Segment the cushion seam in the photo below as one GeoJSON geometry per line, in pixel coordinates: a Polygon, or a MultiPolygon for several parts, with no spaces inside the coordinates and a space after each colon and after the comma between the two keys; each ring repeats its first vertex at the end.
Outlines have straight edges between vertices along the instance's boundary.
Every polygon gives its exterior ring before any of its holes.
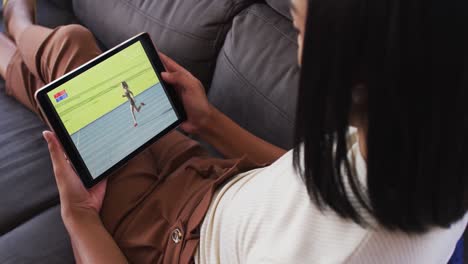
{"type": "Polygon", "coordinates": [[[237,16],[237,18],[244,17],[250,14],[261,20],[266,24],[270,25],[273,28],[285,38],[290,42],[296,45],[297,45],[297,43],[294,39],[287,35],[273,23],[268,20],[264,17],[259,14],[255,11],[251,9],[246,9],[243,13],[237,16]]]}
{"type": "Polygon", "coordinates": [[[266,4],[277,13],[282,16],[286,18],[290,21],[294,20],[293,19],[289,13],[289,12],[286,11],[285,15],[284,13],[283,15],[283,11],[275,4],[270,3],[271,1],[266,0],[266,4]]]}
{"type": "Polygon", "coordinates": [[[2,236],[13,231],[19,227],[30,221],[38,216],[51,209],[57,206],[60,206],[60,203],[54,203],[58,200],[58,196],[45,203],[45,205],[38,210],[36,210],[32,213],[30,214],[19,222],[15,224],[9,225],[5,230],[0,233],[0,236],[2,236]]]}
{"type": "Polygon", "coordinates": [[[249,4],[242,2],[232,3],[229,9],[229,12],[226,12],[226,14],[223,19],[223,21],[225,21],[217,32],[213,47],[214,47],[216,50],[217,46],[219,51],[222,47],[222,44],[224,44],[228,30],[225,30],[225,29],[227,25],[232,25],[233,21],[234,17],[235,19],[234,11],[236,8],[245,4],[246,6],[249,4]],[[221,39],[223,31],[227,33],[223,35],[225,37],[221,39]],[[229,19],[227,18],[232,17],[232,19],[227,20],[229,19]]]}
{"type": "Polygon", "coordinates": [[[237,77],[239,78],[245,83],[252,87],[252,88],[256,93],[262,97],[268,102],[290,123],[292,123],[292,121],[285,112],[281,109],[265,95],[256,89],[256,87],[240,74],[234,67],[232,63],[229,59],[227,54],[226,53],[224,49],[222,52],[224,57],[226,60],[228,65],[237,77]]]}
{"type": "Polygon", "coordinates": [[[223,22],[220,27],[216,35],[215,39],[213,43],[213,49],[217,51],[214,55],[212,64],[210,69],[211,77],[208,84],[207,91],[209,91],[211,87],[211,84],[213,80],[213,74],[216,69],[217,62],[216,58],[218,57],[221,50],[225,42],[229,30],[232,26],[233,20],[235,16],[234,14],[238,7],[244,5],[247,7],[249,4],[248,2],[240,1],[242,2],[232,3],[229,9],[229,13],[228,11],[223,18],[223,22]]]}
{"type": "Polygon", "coordinates": [[[199,36],[197,36],[191,33],[181,31],[173,27],[167,23],[165,23],[141,10],[140,8],[129,2],[129,0],[121,0],[122,2],[123,3],[132,8],[141,15],[152,21],[162,27],[187,37],[198,40],[212,43],[215,40],[211,39],[207,39],[199,36]]]}

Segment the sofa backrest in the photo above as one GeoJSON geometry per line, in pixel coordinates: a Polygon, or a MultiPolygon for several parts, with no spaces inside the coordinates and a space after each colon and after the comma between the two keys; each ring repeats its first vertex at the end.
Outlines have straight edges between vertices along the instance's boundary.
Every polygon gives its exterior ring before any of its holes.
{"type": "Polygon", "coordinates": [[[256,4],[247,8],[234,18],[233,25],[226,38],[223,48],[219,54],[216,68],[209,94],[210,101],[223,112],[227,114],[239,124],[256,135],[278,146],[288,149],[292,147],[299,69],[297,65],[297,38],[291,21],[280,15],[268,6],[264,4],[256,4]]]}
{"type": "Polygon", "coordinates": [[[88,27],[105,46],[110,47],[142,31],[149,32],[158,48],[181,64],[198,77],[209,91],[209,97],[212,103],[246,129],[266,140],[286,149],[291,148],[298,75],[296,34],[289,16],[289,0],[268,0],[262,3],[255,0],[143,0],[138,1],[118,0],[73,0],[74,12],[83,24],[88,27]]]}
{"type": "Polygon", "coordinates": [[[291,20],[292,20],[292,15],[291,17],[290,9],[291,1],[289,0],[265,0],[268,5],[273,9],[285,17],[291,20]]]}
{"type": "Polygon", "coordinates": [[[187,68],[207,86],[209,87],[217,56],[233,17],[245,7],[253,2],[253,0],[149,0],[134,1],[122,0],[73,0],[74,10],[76,15],[81,22],[95,33],[96,37],[107,47],[112,47],[132,36],[144,31],[148,32],[152,37],[158,49],[174,59],[187,68]]]}

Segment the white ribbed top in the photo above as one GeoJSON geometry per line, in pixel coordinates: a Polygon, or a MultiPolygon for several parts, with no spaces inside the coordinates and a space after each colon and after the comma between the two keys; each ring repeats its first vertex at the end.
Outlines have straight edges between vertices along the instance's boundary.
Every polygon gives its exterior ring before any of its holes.
{"type": "MultiPolygon", "coordinates": [[[[418,236],[409,236],[403,233],[386,231],[381,228],[365,229],[350,221],[342,219],[329,209],[322,213],[310,199],[302,179],[294,170],[292,160],[292,150],[270,166],[239,175],[220,189],[212,203],[202,226],[200,244],[195,259],[195,263],[246,263],[250,264],[269,263],[391,263],[399,264],[410,263],[446,263],[450,257],[467,224],[468,214],[449,229],[435,228],[426,234],[418,236]]],[[[366,171],[365,161],[360,154],[357,142],[350,150],[351,163],[361,179],[365,179],[366,171]]]]}

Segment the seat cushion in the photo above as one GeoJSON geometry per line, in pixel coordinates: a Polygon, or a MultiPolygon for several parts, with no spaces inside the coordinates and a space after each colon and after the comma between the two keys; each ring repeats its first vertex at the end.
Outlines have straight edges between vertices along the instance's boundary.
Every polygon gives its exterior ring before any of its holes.
{"type": "MultiPolygon", "coordinates": [[[[43,211],[58,204],[58,195],[46,144],[41,133],[46,127],[38,117],[10,97],[6,96],[4,82],[0,79],[0,117],[2,121],[0,125],[0,202],[0,236],[14,229],[19,225],[29,220],[43,211]]],[[[53,27],[77,21],[73,14],[68,10],[63,9],[46,0],[39,0],[38,5],[38,22],[42,25],[53,27]]],[[[3,18],[0,11],[0,25],[3,25],[3,18]]]]}
{"type": "Polygon", "coordinates": [[[5,264],[13,264],[20,263],[25,264],[42,263],[55,264],[74,263],[73,255],[69,238],[60,217],[60,210],[59,206],[55,206],[39,214],[35,217],[27,221],[8,233],[0,237],[0,263],[5,264]]]}
{"type": "Polygon", "coordinates": [[[42,137],[41,132],[46,128],[40,121],[37,116],[22,106],[11,98],[5,95],[3,81],[0,90],[0,110],[2,122],[0,124],[0,144],[2,151],[0,151],[0,205],[0,235],[8,232],[20,224],[27,221],[34,216],[58,203],[58,195],[46,144],[42,137]]]}
{"type": "Polygon", "coordinates": [[[293,130],[299,71],[297,64],[297,48],[296,35],[291,21],[280,15],[265,4],[256,4],[246,9],[234,19],[232,28],[228,33],[225,43],[219,55],[211,89],[209,93],[209,100],[222,111],[243,127],[264,139],[286,149],[292,148],[293,130]]]}
{"type": "MultiPolygon", "coordinates": [[[[0,204],[0,263],[73,263],[73,256],[67,234],[60,217],[58,194],[53,174],[47,146],[41,133],[46,127],[38,117],[10,97],[6,96],[3,80],[0,80],[0,204]]],[[[53,27],[65,24],[78,22],[70,10],[64,9],[46,0],[38,0],[38,22],[42,25],[53,27]]],[[[0,11],[0,26],[3,32],[3,18],[0,11]]]]}
{"type": "Polygon", "coordinates": [[[255,1],[253,0],[161,0],[157,1],[149,0],[134,1],[122,0],[74,0],[74,11],[83,24],[89,28],[107,47],[112,47],[132,36],[144,31],[149,33],[159,50],[167,54],[188,69],[208,87],[211,79],[217,55],[233,17],[247,5],[255,1]]]}
{"type": "Polygon", "coordinates": [[[36,115],[5,94],[3,80],[0,85],[0,138],[0,263],[73,263],[73,255],[67,233],[61,220],[58,195],[47,147],[41,133],[46,128],[36,115]]]}

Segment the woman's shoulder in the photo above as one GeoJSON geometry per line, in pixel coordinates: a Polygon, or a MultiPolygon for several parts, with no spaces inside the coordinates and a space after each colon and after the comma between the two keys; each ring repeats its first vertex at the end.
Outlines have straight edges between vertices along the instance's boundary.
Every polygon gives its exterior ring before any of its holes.
{"type": "Polygon", "coordinates": [[[352,222],[343,219],[330,209],[319,209],[310,197],[300,175],[293,166],[293,152],[289,151],[284,156],[268,167],[247,173],[238,184],[231,189],[232,193],[224,206],[223,217],[224,227],[235,230],[231,234],[246,247],[243,252],[248,252],[249,260],[254,263],[266,256],[271,256],[278,263],[299,263],[305,259],[312,259],[325,256],[334,263],[340,263],[357,247],[369,231],[352,222]],[[255,232],[243,232],[246,230],[255,230],[255,232]],[[247,241],[256,241],[251,244],[247,241]]]}

